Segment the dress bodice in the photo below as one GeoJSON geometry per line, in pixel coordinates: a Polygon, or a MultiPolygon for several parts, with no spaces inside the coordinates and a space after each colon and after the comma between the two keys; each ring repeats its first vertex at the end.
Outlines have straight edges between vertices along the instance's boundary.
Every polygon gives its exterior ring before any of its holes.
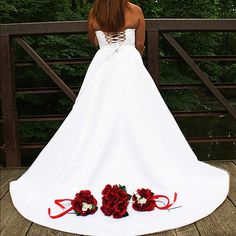
{"type": "Polygon", "coordinates": [[[135,45],[135,29],[131,28],[128,28],[123,31],[116,33],[118,34],[111,33],[107,33],[100,30],[95,31],[98,40],[99,46],[100,48],[105,46],[108,45],[121,45],[126,44],[131,45],[135,45]]]}

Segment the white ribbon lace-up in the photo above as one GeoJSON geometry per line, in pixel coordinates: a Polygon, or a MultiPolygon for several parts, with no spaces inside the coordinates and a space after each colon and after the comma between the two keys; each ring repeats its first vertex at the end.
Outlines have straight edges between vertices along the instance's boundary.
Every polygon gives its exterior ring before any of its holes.
{"type": "Polygon", "coordinates": [[[109,45],[112,44],[118,45],[122,45],[125,41],[126,40],[126,36],[125,31],[120,31],[122,32],[112,33],[104,33],[106,41],[109,45]]]}

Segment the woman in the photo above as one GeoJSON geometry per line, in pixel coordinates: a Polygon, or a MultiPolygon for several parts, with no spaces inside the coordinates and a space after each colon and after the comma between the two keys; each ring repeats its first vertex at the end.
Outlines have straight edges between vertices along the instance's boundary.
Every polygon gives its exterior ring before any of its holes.
{"type": "Polygon", "coordinates": [[[88,28],[89,39],[96,45],[100,47],[90,65],[72,110],[58,130],[25,174],[16,181],[12,181],[10,185],[10,191],[13,203],[19,212],[26,218],[41,225],[68,232],[90,235],[103,236],[138,235],[162,231],[179,227],[192,223],[212,213],[226,198],[229,188],[229,174],[225,171],[208,165],[199,161],[188,144],[150,76],[143,64],[141,56],[144,50],[145,26],[142,10],[137,6],[125,0],[96,0],[94,7],[89,13],[88,28]]]}
{"type": "Polygon", "coordinates": [[[123,31],[128,28],[135,29],[135,45],[139,52],[143,55],[144,50],[145,34],[145,23],[143,13],[140,7],[127,1],[127,0],[121,1],[110,1],[111,6],[107,3],[105,4],[101,1],[95,1],[95,6],[91,10],[89,14],[88,21],[88,35],[90,40],[93,44],[97,46],[98,44],[97,38],[95,32],[97,30],[101,30],[105,32],[114,32],[123,31]],[[104,13],[110,13],[110,15],[106,14],[104,13]]]}

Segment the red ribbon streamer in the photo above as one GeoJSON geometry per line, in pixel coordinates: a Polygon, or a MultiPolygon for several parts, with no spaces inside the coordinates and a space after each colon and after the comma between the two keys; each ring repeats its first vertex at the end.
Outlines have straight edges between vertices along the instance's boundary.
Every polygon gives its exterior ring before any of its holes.
{"type": "Polygon", "coordinates": [[[156,205],[156,209],[157,208],[162,210],[170,208],[176,201],[177,199],[177,194],[175,191],[174,195],[174,199],[172,203],[170,205],[170,201],[168,197],[164,195],[154,195],[153,197],[154,199],[163,198],[167,199],[167,204],[165,206],[161,207],[156,205]]]}
{"type": "MultiPolygon", "coordinates": [[[[65,215],[71,211],[72,209],[73,211],[73,207],[70,207],[70,208],[59,214],[54,216],[51,215],[51,208],[48,208],[48,215],[53,219],[59,218],[65,215]]],[[[70,201],[71,202],[73,200],[69,199],[56,199],[55,202],[55,204],[59,206],[60,208],[65,209],[65,206],[64,206],[60,203],[66,201],[70,201]]]]}

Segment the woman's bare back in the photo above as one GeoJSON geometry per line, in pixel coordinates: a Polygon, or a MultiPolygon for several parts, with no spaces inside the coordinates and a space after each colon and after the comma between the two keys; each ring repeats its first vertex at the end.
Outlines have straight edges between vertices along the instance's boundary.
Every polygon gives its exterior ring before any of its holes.
{"type": "MultiPolygon", "coordinates": [[[[135,46],[143,56],[145,37],[145,22],[142,10],[140,7],[134,4],[130,3],[128,3],[128,4],[125,11],[125,25],[118,31],[123,31],[128,28],[134,28],[135,30],[135,46]]],[[[94,17],[93,16],[91,11],[90,11],[88,19],[88,36],[90,40],[93,44],[98,45],[97,39],[95,33],[96,30],[101,30],[105,32],[106,32],[106,30],[101,28],[94,17]]]]}

